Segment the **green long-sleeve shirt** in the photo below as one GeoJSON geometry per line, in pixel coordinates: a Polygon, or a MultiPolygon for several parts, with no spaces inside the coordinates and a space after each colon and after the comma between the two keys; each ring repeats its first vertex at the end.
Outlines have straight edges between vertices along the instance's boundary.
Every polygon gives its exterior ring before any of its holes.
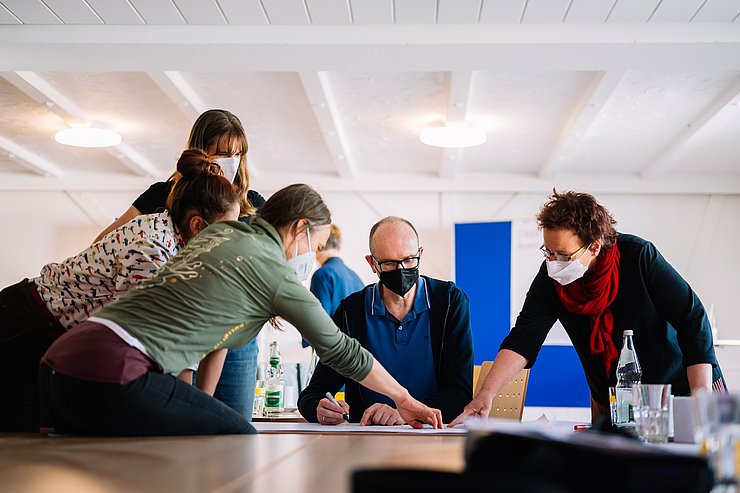
{"type": "Polygon", "coordinates": [[[196,363],[214,349],[239,347],[255,338],[262,326],[272,317],[280,316],[295,326],[312,345],[323,362],[348,378],[360,381],[368,375],[373,363],[372,356],[355,340],[340,332],[318,301],[298,280],[286,262],[281,239],[277,231],[265,220],[257,218],[250,224],[239,222],[222,222],[210,226],[192,240],[152,278],[99,312],[97,316],[115,322],[140,341],[166,373],[176,373],[196,363]]]}

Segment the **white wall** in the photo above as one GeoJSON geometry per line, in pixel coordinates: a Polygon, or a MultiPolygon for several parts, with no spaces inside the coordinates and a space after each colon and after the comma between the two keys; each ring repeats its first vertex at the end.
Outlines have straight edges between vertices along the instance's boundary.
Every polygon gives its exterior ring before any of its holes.
{"type": "MultiPolygon", "coordinates": [[[[740,339],[740,314],[734,305],[740,301],[740,195],[633,195],[599,194],[598,198],[616,217],[619,230],[642,236],[654,242],[666,258],[689,282],[707,307],[714,303],[720,339],[740,339]]],[[[365,282],[373,282],[374,276],[363,259],[367,251],[367,236],[372,223],[387,215],[399,215],[412,221],[418,229],[425,249],[421,272],[431,276],[454,279],[454,223],[532,218],[546,198],[544,194],[424,193],[330,193],[323,194],[344,234],[343,258],[365,282]]],[[[0,192],[0,229],[3,233],[0,239],[0,286],[6,286],[23,278],[36,275],[44,263],[62,259],[85,247],[101,229],[75,203],[69,196],[61,192],[0,192]]],[[[124,211],[137,193],[88,193],[89,198],[110,215],[110,219],[124,211]]],[[[717,351],[730,386],[740,390],[740,348],[723,347],[717,351]]],[[[496,262],[497,254],[482,243],[480,250],[480,262],[496,262]]],[[[266,197],[271,191],[263,189],[266,197]]]]}

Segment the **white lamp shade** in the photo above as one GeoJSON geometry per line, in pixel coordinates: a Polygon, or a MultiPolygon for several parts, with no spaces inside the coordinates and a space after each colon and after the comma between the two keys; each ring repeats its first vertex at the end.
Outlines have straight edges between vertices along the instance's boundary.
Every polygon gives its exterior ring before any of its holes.
{"type": "Polygon", "coordinates": [[[62,130],[55,134],[55,141],[65,145],[81,147],[105,147],[118,145],[121,141],[121,137],[118,133],[108,130],[89,127],[75,127],[62,130]]]}
{"type": "Polygon", "coordinates": [[[460,124],[456,125],[448,125],[441,127],[427,129],[421,132],[420,137],[421,142],[433,146],[449,148],[461,148],[477,146],[486,142],[487,136],[483,131],[460,124]]]}

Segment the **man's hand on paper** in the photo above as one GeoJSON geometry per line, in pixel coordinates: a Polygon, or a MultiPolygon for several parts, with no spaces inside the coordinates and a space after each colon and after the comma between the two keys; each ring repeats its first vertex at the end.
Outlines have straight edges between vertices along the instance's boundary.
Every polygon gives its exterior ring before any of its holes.
{"type": "Polygon", "coordinates": [[[360,423],[361,426],[372,425],[381,425],[385,426],[394,425],[400,425],[404,424],[404,421],[397,410],[383,403],[376,403],[367,408],[362,417],[360,423]]]}
{"type": "Polygon", "coordinates": [[[344,401],[338,401],[338,404],[341,406],[342,410],[338,409],[336,405],[332,403],[328,398],[322,398],[317,406],[317,416],[318,422],[322,425],[335,425],[343,423],[344,421],[342,414],[344,413],[349,414],[349,405],[344,401]]]}

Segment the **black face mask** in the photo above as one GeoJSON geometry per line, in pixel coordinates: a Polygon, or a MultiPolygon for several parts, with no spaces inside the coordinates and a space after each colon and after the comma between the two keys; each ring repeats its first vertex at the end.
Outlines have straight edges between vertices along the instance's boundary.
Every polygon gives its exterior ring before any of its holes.
{"type": "Polygon", "coordinates": [[[383,272],[380,273],[380,281],[388,289],[402,297],[415,285],[419,277],[419,271],[418,266],[410,269],[399,268],[393,271],[383,272]]]}

